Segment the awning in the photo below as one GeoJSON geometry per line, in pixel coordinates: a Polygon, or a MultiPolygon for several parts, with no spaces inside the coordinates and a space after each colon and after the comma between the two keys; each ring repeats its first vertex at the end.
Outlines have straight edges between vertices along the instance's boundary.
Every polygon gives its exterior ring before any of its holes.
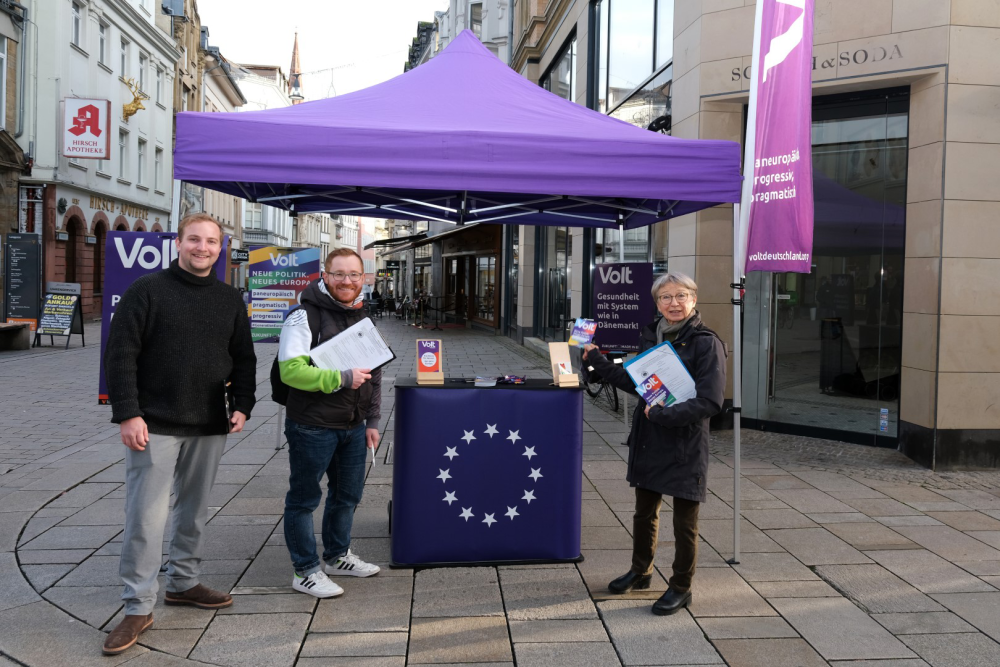
{"type": "Polygon", "coordinates": [[[422,232],[420,233],[402,237],[398,237],[376,240],[364,246],[363,249],[368,250],[377,247],[390,246],[402,244],[421,239],[426,237],[426,233],[422,232]]]}
{"type": "Polygon", "coordinates": [[[385,257],[426,245],[477,227],[479,223],[471,223],[416,241],[380,254],[379,257],[385,257]]]}

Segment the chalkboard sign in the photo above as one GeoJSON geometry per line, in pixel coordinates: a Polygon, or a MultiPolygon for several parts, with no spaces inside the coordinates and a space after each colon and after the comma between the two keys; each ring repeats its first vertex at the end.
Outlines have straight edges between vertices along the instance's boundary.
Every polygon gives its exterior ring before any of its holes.
{"type": "Polygon", "coordinates": [[[33,332],[38,324],[41,287],[41,247],[38,234],[8,234],[4,250],[5,257],[4,266],[4,318],[7,323],[19,322],[28,323],[33,332]]]}
{"type": "Polygon", "coordinates": [[[67,336],[66,348],[68,348],[71,335],[76,334],[80,335],[83,342],[83,328],[80,296],[75,294],[47,293],[42,306],[40,322],[36,332],[34,345],[39,347],[41,335],[50,335],[50,343],[53,336],[67,336]]]}

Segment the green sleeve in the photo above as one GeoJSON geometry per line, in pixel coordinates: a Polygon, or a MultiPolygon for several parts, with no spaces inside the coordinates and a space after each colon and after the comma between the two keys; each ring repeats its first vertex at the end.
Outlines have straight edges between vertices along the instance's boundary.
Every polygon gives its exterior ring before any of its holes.
{"type": "Polygon", "coordinates": [[[303,391],[333,393],[341,388],[341,371],[335,370],[321,369],[311,365],[308,356],[299,356],[284,360],[279,360],[279,368],[281,380],[289,386],[303,391]]]}

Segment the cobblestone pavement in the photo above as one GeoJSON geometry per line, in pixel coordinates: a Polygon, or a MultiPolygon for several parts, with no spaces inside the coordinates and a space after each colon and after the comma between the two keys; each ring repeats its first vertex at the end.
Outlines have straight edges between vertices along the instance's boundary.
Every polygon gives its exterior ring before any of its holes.
{"type": "MultiPolygon", "coordinates": [[[[106,407],[96,406],[99,328],[87,327],[89,346],[0,353],[0,666],[129,665],[136,667],[189,664],[378,667],[443,663],[533,666],[683,665],[944,667],[1000,664],[1000,473],[933,474],[892,451],[744,430],[740,564],[727,564],[732,551],[732,432],[713,434],[709,500],[701,508],[699,565],[691,608],[668,618],[652,616],[647,607],[665,588],[673,542],[664,532],[653,589],[614,597],[605,586],[630,564],[632,492],[624,481],[624,419],[585,397],[582,563],[571,565],[395,570],[386,567],[376,578],[344,581],[345,596],[321,602],[289,590],[290,567],[280,524],[287,478],[287,451],[275,451],[277,408],[268,398],[267,371],[276,346],[258,345],[260,402],[244,434],[230,438],[213,494],[204,555],[204,583],[234,592],[234,607],[217,612],[157,605],[155,625],[132,650],[112,659],[100,656],[100,644],[121,613],[118,564],[123,516],[123,449],[106,407]]],[[[390,553],[386,502],[391,496],[393,377],[412,374],[412,340],[423,333],[388,318],[378,323],[400,356],[386,371],[382,447],[368,471],[365,497],[356,514],[353,549],[367,559],[386,565],[390,553]]],[[[447,375],[511,373],[545,377],[545,360],[508,340],[460,328],[432,333],[444,339],[447,375]]],[[[670,526],[670,508],[665,506],[662,526],[670,526]]]]}

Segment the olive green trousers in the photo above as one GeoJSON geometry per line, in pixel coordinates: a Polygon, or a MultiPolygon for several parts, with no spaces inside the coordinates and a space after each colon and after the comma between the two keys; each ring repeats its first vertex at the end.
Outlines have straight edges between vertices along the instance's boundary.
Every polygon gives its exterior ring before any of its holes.
{"type": "MultiPolygon", "coordinates": [[[[689,591],[696,567],[697,554],[699,502],[674,497],[673,502],[673,525],[675,550],[669,586],[676,592],[683,593],[689,591]]],[[[652,574],[658,539],[659,515],[663,494],[635,487],[636,503],[633,524],[633,557],[631,570],[638,575],[652,574]]]]}

